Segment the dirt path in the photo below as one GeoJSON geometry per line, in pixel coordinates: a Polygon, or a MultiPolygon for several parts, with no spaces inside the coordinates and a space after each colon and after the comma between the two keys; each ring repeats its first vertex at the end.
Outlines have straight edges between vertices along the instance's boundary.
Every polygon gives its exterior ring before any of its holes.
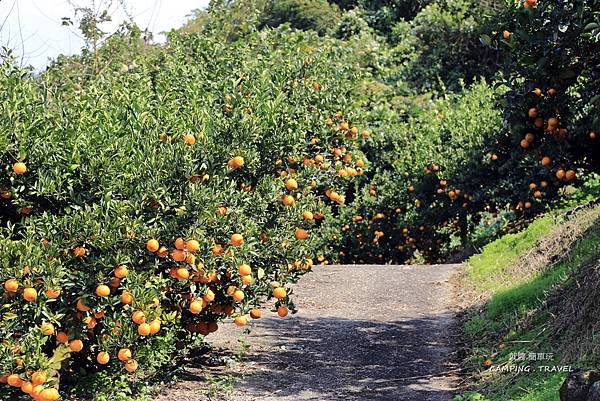
{"type": "MultiPolygon", "coordinates": [[[[317,267],[314,272],[304,277],[294,291],[299,313],[286,318],[266,317],[253,323],[252,331],[246,340],[252,346],[240,363],[218,374],[236,378],[231,392],[210,395],[203,377],[212,370],[201,367],[190,368],[184,381],[164,391],[155,401],[199,401],[214,400],[237,401],[305,401],[354,400],[401,401],[449,401],[453,382],[447,375],[435,376],[452,369],[444,365],[444,359],[449,353],[449,329],[453,315],[449,309],[451,302],[451,287],[448,280],[458,265],[433,266],[333,266],[317,267]]],[[[241,346],[239,341],[240,329],[230,323],[211,340],[212,344],[236,352],[241,346]]]]}

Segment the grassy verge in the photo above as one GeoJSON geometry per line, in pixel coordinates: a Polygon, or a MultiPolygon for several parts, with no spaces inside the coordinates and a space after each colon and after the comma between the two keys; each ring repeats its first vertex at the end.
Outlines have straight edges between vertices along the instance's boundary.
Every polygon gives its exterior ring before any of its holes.
{"type": "Polygon", "coordinates": [[[577,330],[565,330],[577,317],[566,312],[580,301],[580,292],[585,290],[586,277],[591,277],[600,257],[600,208],[579,212],[573,219],[565,220],[558,212],[541,217],[519,233],[507,235],[488,245],[481,252],[470,259],[463,283],[478,300],[468,311],[464,329],[470,345],[470,355],[465,363],[470,375],[469,380],[472,391],[456,397],[455,401],[472,400],[501,401],[541,401],[558,399],[558,390],[566,374],[565,369],[590,368],[598,358],[591,347],[582,348],[577,343],[598,341],[595,337],[586,338],[581,328],[581,338],[577,338],[577,330]]]}

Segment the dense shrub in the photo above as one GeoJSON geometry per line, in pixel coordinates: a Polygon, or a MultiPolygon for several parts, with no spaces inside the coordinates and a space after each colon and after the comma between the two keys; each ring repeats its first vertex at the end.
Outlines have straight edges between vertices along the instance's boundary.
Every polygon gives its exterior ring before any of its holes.
{"type": "Polygon", "coordinates": [[[241,326],[264,299],[276,296],[275,310],[282,316],[294,308],[288,284],[325,258],[323,245],[337,234],[331,222],[351,182],[362,173],[362,155],[355,149],[360,137],[352,126],[345,127],[353,72],[343,58],[344,50],[336,41],[320,40],[312,33],[272,31],[248,35],[242,40],[224,44],[219,34],[189,35],[172,33],[165,47],[147,47],[130,35],[115,36],[97,53],[60,61],[38,78],[5,62],[0,68],[0,89],[4,95],[0,122],[1,252],[0,259],[0,379],[14,386],[0,385],[0,399],[17,399],[37,383],[32,395],[38,400],[55,399],[57,388],[65,398],[123,399],[160,366],[177,361],[177,357],[218,327],[218,322],[229,317],[241,326]]]}
{"type": "Polygon", "coordinates": [[[326,0],[273,0],[268,2],[262,17],[262,22],[265,26],[276,27],[282,24],[289,23],[291,27],[304,30],[313,30],[322,35],[334,27],[339,19],[339,10],[337,6],[331,4],[326,0]]]}

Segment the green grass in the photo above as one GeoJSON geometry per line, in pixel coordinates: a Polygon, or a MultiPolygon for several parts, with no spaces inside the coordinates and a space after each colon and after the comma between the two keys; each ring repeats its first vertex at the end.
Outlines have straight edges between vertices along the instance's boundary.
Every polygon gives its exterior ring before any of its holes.
{"type": "MultiPolygon", "coordinates": [[[[470,360],[473,372],[481,371],[474,391],[455,397],[455,401],[551,401],[558,400],[558,390],[567,374],[561,373],[538,372],[536,367],[541,362],[514,362],[509,359],[516,352],[555,353],[561,344],[578,340],[573,338],[552,338],[548,329],[552,316],[544,309],[537,310],[553,289],[562,286],[569,288],[572,282],[569,278],[577,270],[600,257],[600,228],[591,224],[592,220],[581,221],[580,228],[586,233],[572,245],[569,254],[550,266],[544,266],[537,271],[507,272],[512,265],[523,257],[548,235],[559,234],[560,221],[550,214],[539,219],[517,234],[507,235],[484,247],[482,253],[470,258],[467,281],[479,292],[491,294],[482,313],[474,308],[465,324],[465,332],[471,337],[472,355],[470,360]],[[481,366],[486,358],[492,359],[495,366],[510,364],[531,364],[532,372],[515,375],[489,371],[481,366]],[[522,324],[526,318],[530,322],[526,325],[522,324]]],[[[600,359],[600,355],[592,355],[589,361],[580,361],[572,367],[589,367],[592,360],[600,359]]],[[[550,365],[562,366],[562,355],[557,354],[550,365]]]]}
{"type": "Polygon", "coordinates": [[[501,287],[509,287],[514,283],[510,281],[499,282],[496,278],[500,275],[510,266],[516,262],[521,256],[534,247],[537,242],[545,235],[551,232],[557,225],[554,215],[549,214],[531,223],[526,229],[518,233],[506,235],[484,247],[481,253],[473,256],[468,260],[469,270],[469,278],[472,284],[480,291],[487,291],[501,287]]]}

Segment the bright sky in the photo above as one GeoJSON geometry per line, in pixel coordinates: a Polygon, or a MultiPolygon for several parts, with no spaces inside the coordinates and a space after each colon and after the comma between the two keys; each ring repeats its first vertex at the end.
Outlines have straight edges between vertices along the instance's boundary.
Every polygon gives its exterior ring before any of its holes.
{"type": "Polygon", "coordinates": [[[37,69],[43,69],[50,58],[54,58],[59,54],[71,55],[80,52],[83,42],[74,17],[74,5],[79,7],[95,5],[97,9],[104,9],[108,6],[109,13],[113,21],[100,27],[106,32],[113,32],[121,22],[129,20],[128,15],[132,17],[135,23],[142,29],[147,28],[154,33],[154,41],[159,42],[164,41],[164,35],[159,34],[181,26],[194,9],[205,8],[210,0],[0,0],[0,47],[5,46],[12,49],[19,57],[19,63],[23,65],[32,65],[37,69]],[[62,17],[68,17],[75,22],[74,26],[66,27],[61,24],[62,17]]]}

